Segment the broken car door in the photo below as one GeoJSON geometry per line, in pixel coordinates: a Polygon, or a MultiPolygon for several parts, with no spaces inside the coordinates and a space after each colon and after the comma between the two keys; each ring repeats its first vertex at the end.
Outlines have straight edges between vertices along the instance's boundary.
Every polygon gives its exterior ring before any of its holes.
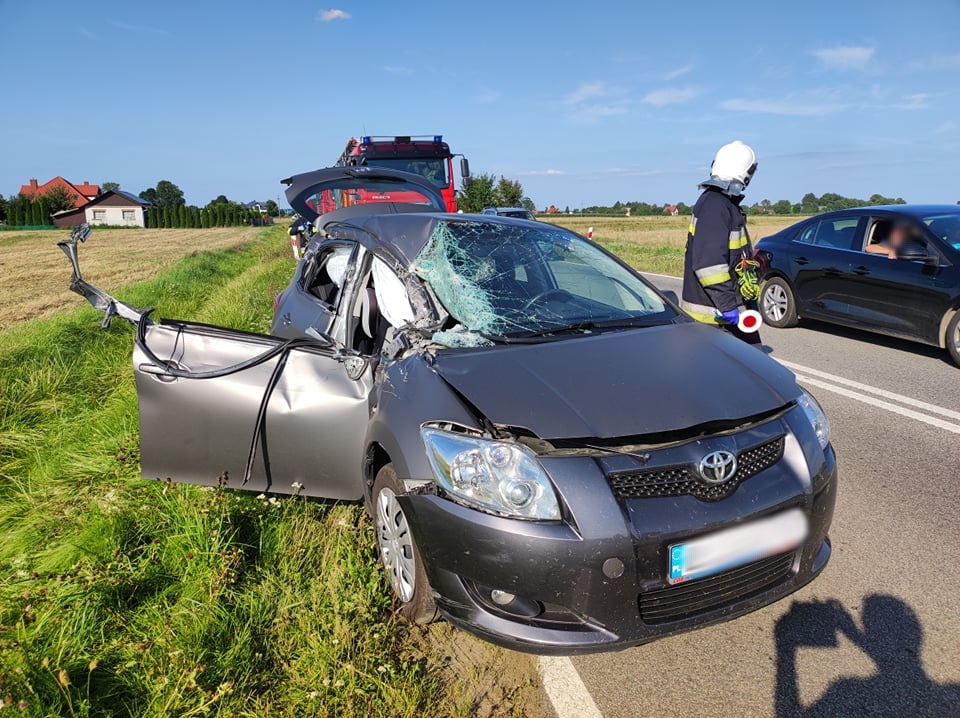
{"type": "Polygon", "coordinates": [[[287,340],[199,324],[167,320],[156,323],[140,322],[134,356],[134,368],[139,401],[142,470],[144,477],[196,484],[351,500],[362,498],[362,446],[368,419],[367,397],[372,383],[361,358],[346,355],[339,346],[306,339],[287,340]]]}

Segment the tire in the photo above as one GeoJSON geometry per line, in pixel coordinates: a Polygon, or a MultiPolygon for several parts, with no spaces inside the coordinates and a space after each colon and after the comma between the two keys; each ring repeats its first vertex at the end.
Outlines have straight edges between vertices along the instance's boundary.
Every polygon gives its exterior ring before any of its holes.
{"type": "Polygon", "coordinates": [[[789,284],[782,277],[773,277],[763,282],[760,295],[759,306],[764,322],[772,327],[785,328],[796,326],[798,319],[795,296],[789,284]]]}
{"type": "Polygon", "coordinates": [[[372,511],[377,540],[378,553],[393,594],[397,613],[408,621],[419,624],[426,624],[436,620],[438,612],[424,568],[422,558],[402,509],[396,497],[406,492],[389,463],[377,473],[372,490],[372,511]]]}
{"type": "Polygon", "coordinates": [[[960,311],[957,311],[952,318],[947,327],[945,338],[946,347],[952,360],[956,365],[960,366],[960,311]]]}

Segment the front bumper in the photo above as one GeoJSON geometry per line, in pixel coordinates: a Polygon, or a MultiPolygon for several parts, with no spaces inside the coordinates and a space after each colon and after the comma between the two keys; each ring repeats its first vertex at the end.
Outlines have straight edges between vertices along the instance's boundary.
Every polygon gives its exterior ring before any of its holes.
{"type": "Polygon", "coordinates": [[[602,462],[586,457],[541,460],[570,514],[561,522],[531,522],[489,515],[431,494],[409,494],[400,498],[416,539],[440,610],[449,621],[494,643],[522,651],[543,654],[575,654],[620,649],[728,620],[779,600],[814,579],[827,564],[831,551],[828,535],[836,497],[837,477],[836,459],[831,446],[822,451],[793,412],[777,420],[788,432],[783,460],[745,481],[729,497],[712,503],[688,496],[618,500],[610,489],[602,462]],[[809,518],[809,536],[794,552],[719,575],[671,587],[666,578],[667,548],[670,544],[798,506],[809,518]],[[540,611],[514,613],[490,600],[490,589],[509,592],[521,599],[511,607],[535,605],[540,611]],[[691,611],[675,610],[665,618],[648,607],[688,600],[691,611]]]}

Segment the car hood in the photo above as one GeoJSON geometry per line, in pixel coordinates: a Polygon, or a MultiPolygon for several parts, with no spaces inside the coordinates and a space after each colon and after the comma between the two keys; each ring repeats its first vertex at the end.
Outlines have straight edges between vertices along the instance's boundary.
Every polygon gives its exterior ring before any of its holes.
{"type": "Polygon", "coordinates": [[[795,399],[800,392],[792,373],[756,349],[722,331],[694,323],[619,331],[533,344],[501,346],[483,350],[447,350],[437,353],[434,366],[443,379],[495,424],[526,428],[545,440],[598,437],[603,439],[669,432],[716,421],[730,421],[773,411],[795,399]]]}

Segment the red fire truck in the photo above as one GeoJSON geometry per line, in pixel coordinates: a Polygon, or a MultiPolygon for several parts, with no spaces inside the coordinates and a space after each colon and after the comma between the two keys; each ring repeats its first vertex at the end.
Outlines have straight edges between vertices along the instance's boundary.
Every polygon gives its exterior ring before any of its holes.
{"type": "MultiPolygon", "coordinates": [[[[440,134],[421,136],[363,136],[358,139],[351,137],[335,166],[346,166],[365,165],[395,169],[423,176],[435,183],[441,191],[448,211],[457,212],[453,158],[459,156],[461,176],[464,184],[470,181],[468,160],[462,155],[454,155],[440,134]]],[[[415,196],[407,197],[401,192],[391,193],[390,202],[420,202],[415,196]]],[[[384,197],[364,196],[361,191],[352,203],[384,201],[384,197]]]]}

